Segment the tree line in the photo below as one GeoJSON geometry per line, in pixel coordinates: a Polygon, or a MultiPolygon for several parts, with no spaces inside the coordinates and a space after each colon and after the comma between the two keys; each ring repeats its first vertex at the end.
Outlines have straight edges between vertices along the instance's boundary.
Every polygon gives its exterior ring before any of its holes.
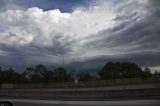
{"type": "Polygon", "coordinates": [[[78,73],[78,74],[73,71],[66,70],[65,68],[61,67],[54,69],[49,69],[45,66],[41,64],[37,65],[34,67],[29,67],[22,73],[21,74],[16,72],[17,71],[12,68],[10,68],[6,70],[2,70],[0,67],[0,83],[42,83],[61,82],[70,82],[75,81],[76,78],[79,81],[84,81],[103,80],[121,79],[130,78],[140,78],[145,79],[150,77],[154,77],[155,78],[160,77],[160,72],[156,71],[153,73],[150,72],[152,71],[148,68],[143,69],[134,63],[126,62],[107,62],[101,69],[97,71],[97,75],[92,75],[89,73],[84,73],[86,72],[80,73],[78,73]]]}

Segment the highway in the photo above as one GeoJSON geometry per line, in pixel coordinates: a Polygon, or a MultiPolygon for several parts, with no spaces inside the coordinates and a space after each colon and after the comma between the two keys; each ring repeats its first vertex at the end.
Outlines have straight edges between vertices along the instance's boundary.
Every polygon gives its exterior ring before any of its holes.
{"type": "Polygon", "coordinates": [[[160,100],[126,100],[112,101],[114,100],[106,101],[69,101],[53,100],[39,100],[23,99],[2,99],[0,100],[4,100],[11,101],[14,105],[15,106],[37,106],[35,105],[40,106],[159,106],[160,104],[160,100]]]}

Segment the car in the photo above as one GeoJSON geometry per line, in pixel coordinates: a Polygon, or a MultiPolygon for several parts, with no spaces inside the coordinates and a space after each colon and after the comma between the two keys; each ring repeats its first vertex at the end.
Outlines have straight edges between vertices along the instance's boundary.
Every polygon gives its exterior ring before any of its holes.
{"type": "Polygon", "coordinates": [[[13,103],[8,101],[0,101],[0,106],[13,106],[13,103]]]}

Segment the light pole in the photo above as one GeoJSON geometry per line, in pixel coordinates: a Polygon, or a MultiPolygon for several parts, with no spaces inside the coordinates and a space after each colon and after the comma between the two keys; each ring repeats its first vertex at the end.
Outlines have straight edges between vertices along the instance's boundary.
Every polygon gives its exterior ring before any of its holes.
{"type": "Polygon", "coordinates": [[[60,51],[57,52],[62,56],[62,68],[64,68],[64,54],[60,51]]]}
{"type": "Polygon", "coordinates": [[[64,55],[59,49],[58,53],[62,56],[62,65],[63,77],[62,75],[63,79],[63,85],[64,83],[65,78],[65,74],[64,70],[65,72],[64,65],[64,55]]]}

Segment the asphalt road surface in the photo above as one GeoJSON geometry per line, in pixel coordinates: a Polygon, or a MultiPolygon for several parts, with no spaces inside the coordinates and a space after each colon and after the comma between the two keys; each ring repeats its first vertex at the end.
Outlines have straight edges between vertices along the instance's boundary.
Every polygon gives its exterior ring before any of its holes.
{"type": "MultiPolygon", "coordinates": [[[[38,100],[22,99],[3,99],[4,100],[11,101],[14,105],[15,106],[160,106],[160,100],[129,100],[113,101],[65,101],[49,100],[38,100]]],[[[2,99],[0,100],[2,101],[2,99]]]]}

